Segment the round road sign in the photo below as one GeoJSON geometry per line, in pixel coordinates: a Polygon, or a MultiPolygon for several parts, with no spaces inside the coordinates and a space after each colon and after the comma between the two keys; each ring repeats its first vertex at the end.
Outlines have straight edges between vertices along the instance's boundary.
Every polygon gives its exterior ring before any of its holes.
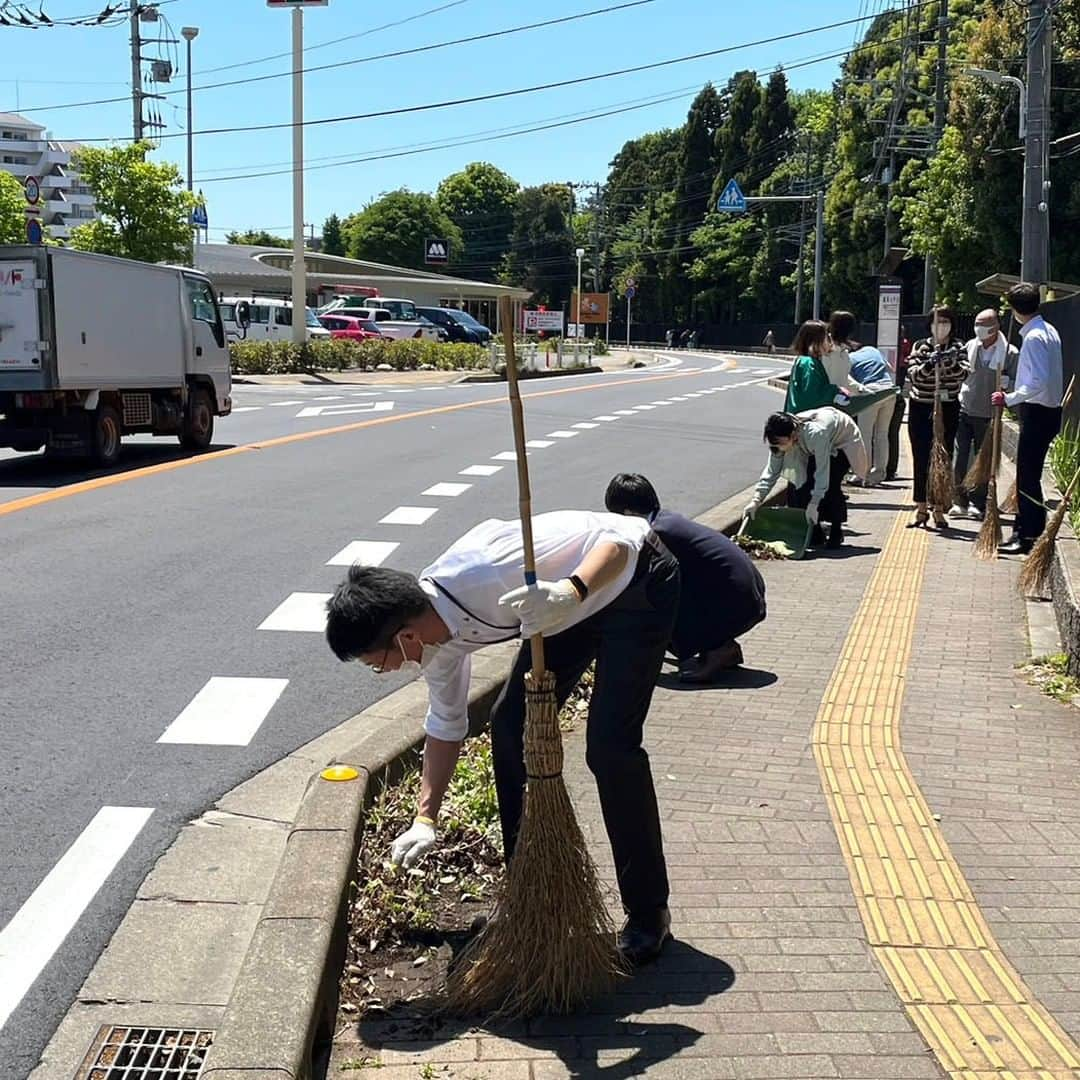
{"type": "Polygon", "coordinates": [[[629,285],[626,287],[625,294],[627,299],[631,300],[635,297],[636,293],[636,287],[633,285],[629,285]]]}
{"type": "Polygon", "coordinates": [[[39,203],[41,194],[40,187],[40,182],[38,178],[32,175],[25,178],[24,185],[24,191],[25,197],[28,203],[33,206],[39,203]]]}
{"type": "Polygon", "coordinates": [[[41,223],[35,218],[30,218],[27,222],[26,229],[28,242],[32,245],[41,245],[43,237],[41,223]]]}

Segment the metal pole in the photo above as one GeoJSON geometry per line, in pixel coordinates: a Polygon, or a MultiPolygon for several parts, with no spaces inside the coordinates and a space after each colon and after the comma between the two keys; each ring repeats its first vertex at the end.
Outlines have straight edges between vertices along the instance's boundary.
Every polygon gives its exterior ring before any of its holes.
{"type": "Polygon", "coordinates": [[[1051,18],[1048,0],[1029,0],[1027,31],[1027,113],[1023,194],[1021,276],[1024,281],[1041,284],[1049,280],[1048,136],[1050,131],[1049,96],[1051,81],[1051,18]]]}
{"type": "Polygon", "coordinates": [[[627,297],[627,320],[626,343],[627,350],[630,348],[631,332],[631,298],[627,297]]]}
{"type": "Polygon", "coordinates": [[[133,116],[133,136],[135,141],[141,141],[143,137],[143,125],[142,106],[143,96],[141,88],[141,41],[139,23],[139,13],[141,5],[141,0],[130,0],[132,84],[133,116]]]}
{"type": "Polygon", "coordinates": [[[299,345],[306,341],[306,271],[304,253],[304,190],[303,171],[304,139],[303,118],[304,114],[303,93],[303,9],[297,5],[292,11],[292,29],[293,165],[293,209],[292,312],[293,342],[299,345]]]}
{"type": "Polygon", "coordinates": [[[821,306],[824,228],[824,190],[818,190],[816,198],[815,233],[815,259],[813,305],[813,319],[818,320],[821,316],[821,306]]]}
{"type": "MultiPolygon", "coordinates": [[[[799,325],[801,318],[804,277],[804,255],[807,227],[806,203],[804,202],[801,210],[798,257],[796,280],[795,301],[794,324],[799,325]]],[[[809,186],[812,146],[812,134],[808,130],[804,179],[804,193],[809,186]]]]}
{"type": "Polygon", "coordinates": [[[581,318],[582,263],[583,249],[578,248],[576,253],[577,255],[577,287],[575,309],[575,340],[574,357],[575,367],[579,362],[579,336],[581,332],[581,318]]]}
{"type": "Polygon", "coordinates": [[[193,191],[193,108],[192,85],[192,45],[193,35],[189,36],[185,29],[187,63],[186,64],[186,94],[187,116],[187,188],[189,192],[193,191]]]}
{"type": "MultiPolygon", "coordinates": [[[[936,68],[933,149],[937,150],[944,130],[947,111],[947,59],[948,33],[948,0],[940,0],[940,9],[938,23],[937,62],[936,68]]],[[[937,274],[933,256],[928,253],[925,258],[924,275],[923,311],[928,313],[935,303],[937,287],[937,274]]]]}

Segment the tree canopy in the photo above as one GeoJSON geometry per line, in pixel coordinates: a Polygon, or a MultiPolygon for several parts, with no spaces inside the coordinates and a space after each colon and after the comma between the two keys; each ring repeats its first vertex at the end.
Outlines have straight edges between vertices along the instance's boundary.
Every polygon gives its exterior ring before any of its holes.
{"type": "Polygon", "coordinates": [[[519,189],[517,182],[505,172],[486,162],[476,162],[447,177],[439,184],[436,196],[437,205],[461,231],[464,247],[459,260],[459,270],[468,276],[493,281],[509,249],[519,189]]]}
{"type": "Polygon", "coordinates": [[[9,173],[0,171],[0,244],[9,244],[24,243],[26,238],[25,210],[26,202],[22,186],[16,178],[9,173]]]}
{"type": "Polygon", "coordinates": [[[226,243],[231,244],[283,248],[292,248],[292,242],[290,238],[279,237],[264,230],[246,230],[241,232],[237,231],[231,231],[226,234],[226,243]]]}
{"type": "Polygon", "coordinates": [[[451,264],[460,261],[463,245],[462,233],[430,194],[400,189],[381,196],[359,212],[348,216],[342,224],[348,257],[419,269],[424,268],[425,244],[428,239],[441,238],[449,240],[451,264]]]}

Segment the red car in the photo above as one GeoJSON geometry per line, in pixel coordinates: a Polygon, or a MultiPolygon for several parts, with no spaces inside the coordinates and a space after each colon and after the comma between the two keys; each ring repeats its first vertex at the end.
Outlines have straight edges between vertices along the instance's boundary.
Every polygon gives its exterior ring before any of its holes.
{"type": "Polygon", "coordinates": [[[362,341],[383,337],[373,321],[353,316],[336,314],[319,315],[319,321],[323,327],[331,332],[331,337],[362,341]]]}

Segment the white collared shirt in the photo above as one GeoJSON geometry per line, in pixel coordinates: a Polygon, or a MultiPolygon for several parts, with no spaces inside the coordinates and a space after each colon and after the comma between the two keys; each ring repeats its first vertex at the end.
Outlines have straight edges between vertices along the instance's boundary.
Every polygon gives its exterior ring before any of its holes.
{"type": "MultiPolygon", "coordinates": [[[[429,707],[424,727],[427,734],[444,741],[460,741],[468,731],[467,704],[471,669],[470,654],[488,644],[520,637],[520,621],[498,605],[499,598],[523,584],[523,546],[520,522],[490,519],[474,527],[420,574],[420,584],[452,636],[423,671],[429,690],[429,707]]],[[[637,557],[650,530],[648,522],[638,517],[582,511],[557,511],[533,517],[533,533],[537,579],[549,581],[567,578],[598,544],[609,542],[626,548],[630,557],[617,579],[591,592],[559,630],[574,626],[613,601],[628,585],[636,569],[637,557]]]]}
{"type": "Polygon", "coordinates": [[[1057,408],[1062,404],[1063,385],[1061,340],[1056,329],[1044,321],[1041,315],[1036,314],[1019,329],[1022,339],[1017,374],[1015,391],[1006,395],[1005,401],[1010,407],[1020,404],[1036,404],[1051,408],[1057,408]]]}

